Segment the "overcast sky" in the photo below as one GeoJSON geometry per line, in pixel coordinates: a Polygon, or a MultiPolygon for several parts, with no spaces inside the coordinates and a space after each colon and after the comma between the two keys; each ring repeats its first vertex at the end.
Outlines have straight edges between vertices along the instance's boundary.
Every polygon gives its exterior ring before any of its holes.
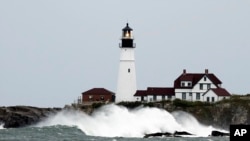
{"type": "Polygon", "coordinates": [[[145,89],[150,86],[163,87],[172,87],[175,79],[181,74],[183,69],[193,73],[203,73],[206,68],[223,82],[222,86],[232,93],[243,94],[250,93],[250,0],[244,0],[93,0],[89,1],[83,0],[0,0],[0,106],[21,105],[27,105],[47,107],[61,107],[72,102],[85,91],[95,87],[103,87],[115,92],[117,84],[120,50],[119,46],[122,28],[124,28],[127,21],[134,30],[134,34],[136,46],[135,53],[136,61],[137,89],[145,89]]]}

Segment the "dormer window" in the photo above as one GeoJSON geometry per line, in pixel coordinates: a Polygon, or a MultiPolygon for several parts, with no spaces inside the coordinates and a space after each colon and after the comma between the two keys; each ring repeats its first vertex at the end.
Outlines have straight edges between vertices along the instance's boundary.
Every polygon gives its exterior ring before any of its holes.
{"type": "Polygon", "coordinates": [[[181,81],[181,87],[192,87],[192,82],[190,81],[181,81]]]}
{"type": "Polygon", "coordinates": [[[185,87],[185,82],[181,82],[181,87],[185,87]]]}

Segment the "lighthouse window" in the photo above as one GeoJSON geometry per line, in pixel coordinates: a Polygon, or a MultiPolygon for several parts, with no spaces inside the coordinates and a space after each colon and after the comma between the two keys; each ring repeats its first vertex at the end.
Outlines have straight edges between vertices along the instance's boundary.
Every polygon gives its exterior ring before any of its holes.
{"type": "Polygon", "coordinates": [[[129,37],[129,32],[127,31],[125,35],[127,37],[129,37]]]}
{"type": "Polygon", "coordinates": [[[128,73],[130,73],[130,69],[128,69],[128,73]]]}

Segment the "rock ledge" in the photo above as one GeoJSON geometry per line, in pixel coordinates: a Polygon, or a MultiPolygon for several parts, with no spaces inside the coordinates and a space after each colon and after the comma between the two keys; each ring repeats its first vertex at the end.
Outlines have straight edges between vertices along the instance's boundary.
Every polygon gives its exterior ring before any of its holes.
{"type": "Polygon", "coordinates": [[[0,123],[2,123],[4,124],[4,128],[13,128],[22,127],[37,123],[38,122],[52,114],[54,114],[62,110],[61,108],[41,108],[29,106],[12,106],[8,107],[0,107],[0,123]]]}

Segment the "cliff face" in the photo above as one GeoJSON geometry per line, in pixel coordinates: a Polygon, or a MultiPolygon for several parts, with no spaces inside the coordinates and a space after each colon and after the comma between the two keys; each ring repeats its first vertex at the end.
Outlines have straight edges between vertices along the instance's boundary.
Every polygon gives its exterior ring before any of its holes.
{"type": "Polygon", "coordinates": [[[207,103],[195,102],[187,102],[175,100],[174,102],[166,104],[167,103],[163,104],[165,109],[170,112],[178,110],[186,111],[186,112],[190,113],[197,118],[198,121],[204,124],[208,125],[212,125],[215,127],[219,127],[224,129],[229,130],[230,123],[231,124],[250,124],[250,99],[245,98],[233,97],[231,99],[212,104],[207,103]]]}
{"type": "Polygon", "coordinates": [[[250,124],[250,96],[246,96],[242,97],[238,96],[232,96],[231,99],[227,99],[216,103],[194,102],[183,101],[178,99],[177,99],[173,101],[164,101],[160,102],[148,103],[132,102],[134,103],[125,102],[118,104],[129,108],[133,108],[138,106],[141,105],[152,107],[157,107],[162,108],[168,111],[169,112],[179,111],[183,111],[187,112],[191,114],[201,123],[206,125],[210,125],[228,130],[231,124],[250,124]]]}
{"type": "Polygon", "coordinates": [[[61,110],[60,108],[40,108],[28,106],[13,106],[11,107],[0,107],[0,123],[4,123],[4,127],[7,128],[12,128],[21,127],[33,124],[38,122],[49,115],[61,110]]]}

